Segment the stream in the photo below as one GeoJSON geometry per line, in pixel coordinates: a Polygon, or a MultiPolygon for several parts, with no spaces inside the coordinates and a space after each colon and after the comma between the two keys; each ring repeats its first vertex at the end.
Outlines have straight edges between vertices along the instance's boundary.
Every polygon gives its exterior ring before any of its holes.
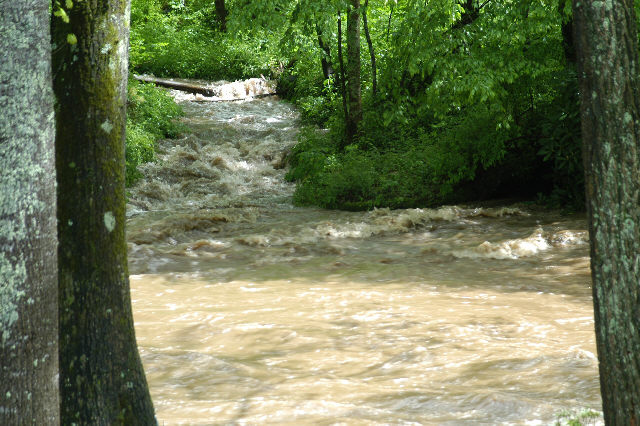
{"type": "Polygon", "coordinates": [[[563,410],[587,408],[601,410],[590,283],[588,241],[584,214],[569,216],[520,204],[449,205],[441,208],[350,212],[294,207],[290,201],[295,186],[284,181],[283,158],[296,141],[299,122],[294,107],[273,97],[226,102],[213,102],[172,91],[187,113],[184,122],[193,131],[180,139],[160,141],[157,161],[140,167],[144,177],[130,189],[127,230],[133,306],[137,338],[160,425],[263,424],[551,424],[563,410]]]}

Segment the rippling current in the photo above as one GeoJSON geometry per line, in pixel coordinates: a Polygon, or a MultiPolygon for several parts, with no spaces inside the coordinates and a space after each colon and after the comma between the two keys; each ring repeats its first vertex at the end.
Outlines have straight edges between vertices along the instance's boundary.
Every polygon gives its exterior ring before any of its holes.
{"type": "Polygon", "coordinates": [[[284,181],[284,157],[296,141],[298,124],[295,108],[274,98],[217,103],[176,93],[192,132],[181,139],[160,142],[158,161],[142,167],[144,177],[131,189],[128,210],[128,240],[133,304],[137,337],[160,424],[497,424],[550,424],[563,409],[601,408],[593,326],[586,225],[584,216],[566,216],[521,205],[446,206],[437,209],[379,210],[354,213],[291,206],[292,185],[284,181]]]}

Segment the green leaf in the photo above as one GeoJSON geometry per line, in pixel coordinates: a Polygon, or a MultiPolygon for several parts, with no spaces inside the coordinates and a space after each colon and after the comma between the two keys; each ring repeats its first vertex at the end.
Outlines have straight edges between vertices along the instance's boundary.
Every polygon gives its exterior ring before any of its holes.
{"type": "Polygon", "coordinates": [[[60,17],[65,23],[69,23],[69,18],[65,10],[61,8],[54,12],[54,16],[60,17]]]}

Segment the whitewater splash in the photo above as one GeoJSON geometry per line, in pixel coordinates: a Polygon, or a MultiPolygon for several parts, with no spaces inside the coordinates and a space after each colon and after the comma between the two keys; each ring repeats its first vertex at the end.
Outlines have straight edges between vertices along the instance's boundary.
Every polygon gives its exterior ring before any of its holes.
{"type": "Polygon", "coordinates": [[[201,94],[190,94],[183,92],[174,93],[174,97],[180,101],[214,102],[219,101],[226,101],[249,100],[260,97],[268,96],[276,94],[276,83],[263,77],[231,82],[221,81],[204,86],[210,89],[214,96],[209,96],[201,94]]]}

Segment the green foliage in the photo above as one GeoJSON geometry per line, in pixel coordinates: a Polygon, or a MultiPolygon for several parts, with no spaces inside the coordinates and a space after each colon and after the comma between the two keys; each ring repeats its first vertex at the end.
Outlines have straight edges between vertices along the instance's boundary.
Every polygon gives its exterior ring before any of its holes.
{"type": "Polygon", "coordinates": [[[132,78],[129,79],[128,94],[128,118],[133,122],[142,127],[143,130],[150,133],[156,138],[169,137],[175,137],[186,129],[175,120],[184,115],[181,107],[175,103],[173,99],[165,90],[157,88],[152,83],[142,83],[132,78]]]}
{"type": "Polygon", "coordinates": [[[538,140],[539,148],[538,154],[551,165],[550,176],[553,183],[553,189],[543,200],[554,207],[565,207],[576,210],[584,209],[584,172],[581,151],[581,135],[577,80],[574,71],[561,76],[558,82],[557,96],[551,99],[549,103],[541,105],[539,115],[530,128],[537,130],[540,136],[538,140]]]}
{"type": "Polygon", "coordinates": [[[602,413],[589,409],[585,409],[580,411],[564,411],[557,416],[557,420],[554,426],[587,426],[602,423],[602,413]]]}
{"type": "MultiPolygon", "coordinates": [[[[365,115],[358,141],[343,152],[335,149],[319,168],[318,145],[305,142],[306,133],[297,148],[301,164],[293,164],[292,175],[306,175],[299,182],[296,202],[340,208],[425,205],[450,201],[501,196],[533,197],[540,192],[547,203],[575,208],[582,205],[583,184],[577,87],[573,68],[564,57],[561,23],[567,19],[566,10],[560,13],[557,1],[516,3],[498,0],[487,2],[444,0],[426,3],[418,0],[372,3],[368,12],[373,43],[378,56],[379,95],[374,99],[369,91],[368,50],[363,48],[365,115]],[[301,152],[309,148],[313,164],[301,152]]],[[[312,44],[317,36],[309,22],[318,21],[326,37],[336,37],[329,17],[342,4],[333,1],[322,6],[309,0],[298,4],[288,33],[294,40],[306,30],[307,38],[297,44],[306,46],[288,72],[297,78],[287,82],[287,93],[299,105],[304,119],[330,127],[325,137],[332,139],[331,145],[340,145],[344,125],[342,107],[337,88],[332,80],[321,85],[320,50],[312,44]]],[[[337,69],[335,38],[330,59],[337,69]]]]}
{"type": "Polygon", "coordinates": [[[328,129],[321,132],[303,131],[293,154],[289,178],[298,182],[295,202],[335,208],[407,207],[499,196],[531,197],[539,193],[546,203],[576,208],[582,205],[583,184],[576,80],[572,65],[566,60],[561,26],[572,17],[565,0],[533,2],[454,0],[370,2],[367,11],[370,32],[378,63],[378,95],[372,95],[368,48],[362,36],[362,68],[364,119],[356,142],[344,149],[344,114],[337,76],[338,65],[337,14],[348,10],[348,0],[268,0],[257,2],[228,0],[228,33],[218,31],[214,2],[201,0],[132,0],[131,63],[135,71],[158,75],[213,79],[235,79],[267,74],[277,79],[280,94],[298,105],[303,122],[328,129]],[[320,60],[327,60],[336,72],[325,82],[320,60]]]}
{"type": "Polygon", "coordinates": [[[141,176],[136,167],[143,163],[153,161],[155,157],[155,141],[162,138],[173,138],[186,131],[186,127],[175,121],[184,114],[180,107],[166,91],[156,88],[153,84],[142,83],[130,78],[128,88],[128,113],[126,139],[126,182],[128,186],[141,176]]]}
{"type": "Polygon", "coordinates": [[[303,96],[296,99],[296,103],[300,111],[302,118],[308,123],[323,126],[327,123],[338,109],[339,98],[335,96],[318,96],[310,95],[308,96],[303,96]]]}
{"type": "Polygon", "coordinates": [[[422,206],[430,206],[459,199],[449,186],[442,184],[446,176],[437,172],[434,166],[438,164],[437,152],[443,148],[429,144],[431,141],[407,144],[404,149],[381,151],[373,149],[365,151],[354,145],[348,146],[344,152],[339,152],[337,143],[328,131],[315,131],[308,129],[300,133],[298,144],[293,149],[290,159],[290,170],[286,178],[299,182],[293,201],[299,205],[317,205],[327,208],[337,208],[349,210],[363,210],[379,207],[403,208],[422,206]]]}
{"type": "Polygon", "coordinates": [[[142,176],[136,167],[141,164],[155,160],[155,141],[153,135],[143,130],[140,126],[127,121],[126,148],[126,185],[129,186],[142,176]]]}
{"type": "Polygon", "coordinates": [[[249,78],[269,73],[271,64],[277,60],[274,37],[267,33],[251,34],[240,32],[232,34],[218,32],[214,25],[215,19],[214,2],[164,2],[157,0],[132,0],[130,48],[130,66],[136,73],[149,73],[160,76],[191,78],[200,78],[212,80],[249,78]]]}

